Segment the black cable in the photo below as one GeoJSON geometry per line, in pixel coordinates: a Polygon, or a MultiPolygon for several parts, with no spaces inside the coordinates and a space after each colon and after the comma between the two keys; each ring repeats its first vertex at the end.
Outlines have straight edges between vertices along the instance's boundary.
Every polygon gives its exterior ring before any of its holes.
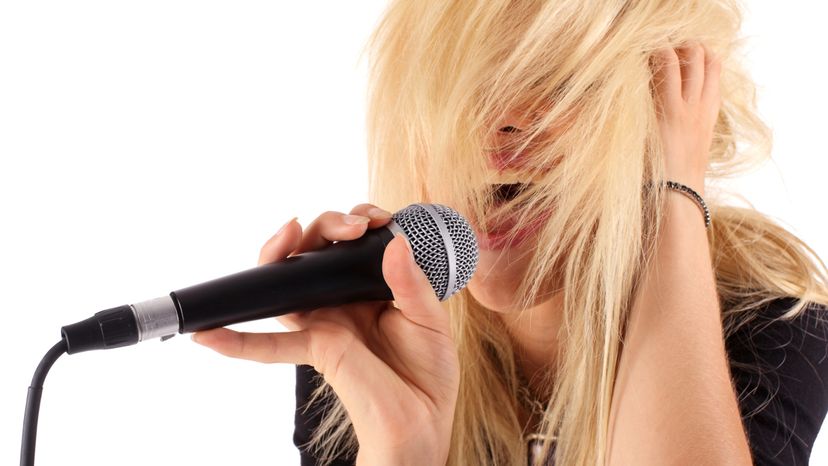
{"type": "Polygon", "coordinates": [[[20,459],[20,466],[33,466],[34,462],[37,428],[38,417],[43,386],[45,378],[49,370],[54,363],[61,355],[67,351],[66,341],[62,340],[56,344],[47,352],[38,365],[34,373],[31,384],[28,390],[24,417],[20,459]]]}

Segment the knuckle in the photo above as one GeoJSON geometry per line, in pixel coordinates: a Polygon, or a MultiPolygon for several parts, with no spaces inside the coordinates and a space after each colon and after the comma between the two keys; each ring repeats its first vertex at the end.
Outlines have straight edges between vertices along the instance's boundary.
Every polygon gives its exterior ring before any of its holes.
{"type": "Polygon", "coordinates": [[[243,334],[236,341],[233,350],[234,357],[238,358],[247,359],[251,359],[250,348],[246,339],[243,334]]]}

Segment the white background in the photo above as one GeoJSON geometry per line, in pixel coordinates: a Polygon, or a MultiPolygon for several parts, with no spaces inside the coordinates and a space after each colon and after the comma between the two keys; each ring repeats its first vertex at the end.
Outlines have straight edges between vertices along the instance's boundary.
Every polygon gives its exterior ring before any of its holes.
{"type": "MultiPolygon", "coordinates": [[[[364,132],[365,61],[357,56],[386,2],[271,2],[159,1],[125,2],[79,1],[3,1],[0,6],[0,301],[5,322],[0,347],[4,375],[0,387],[0,464],[17,463],[25,393],[34,368],[46,350],[59,339],[59,328],[107,308],[165,295],[170,291],[255,266],[261,244],[294,214],[304,226],[324,210],[346,211],[367,198],[364,132]]],[[[224,358],[180,335],[168,342],[153,341],[129,347],[60,357],[46,380],[38,438],[37,465],[240,464],[299,464],[293,444],[294,366],[269,365],[224,358]]],[[[749,36],[748,61],[758,84],[760,112],[775,130],[774,161],[752,175],[729,184],[759,209],[780,219],[824,257],[828,257],[825,214],[826,146],[824,67],[828,7],[819,2],[753,2],[743,31],[749,36]]],[[[814,450],[812,464],[828,464],[828,432],[823,432],[814,450]]],[[[233,326],[239,330],[282,331],[274,320],[233,326]]]]}

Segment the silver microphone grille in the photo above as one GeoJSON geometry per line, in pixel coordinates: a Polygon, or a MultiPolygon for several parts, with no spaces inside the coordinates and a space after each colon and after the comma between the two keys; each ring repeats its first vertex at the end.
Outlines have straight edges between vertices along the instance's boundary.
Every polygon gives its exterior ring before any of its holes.
{"type": "Polygon", "coordinates": [[[475,270],[478,262],[478,245],[474,232],[466,220],[453,209],[439,204],[413,204],[391,215],[392,219],[407,237],[411,245],[415,260],[428,278],[437,296],[443,301],[465,287],[475,270]]]}

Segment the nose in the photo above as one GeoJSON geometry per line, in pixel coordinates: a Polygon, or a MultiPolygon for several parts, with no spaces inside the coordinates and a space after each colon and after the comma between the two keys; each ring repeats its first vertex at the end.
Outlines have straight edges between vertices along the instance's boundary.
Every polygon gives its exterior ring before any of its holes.
{"type": "Polygon", "coordinates": [[[520,168],[525,162],[523,153],[516,156],[515,154],[517,143],[520,133],[526,130],[529,125],[529,119],[515,111],[511,111],[500,121],[495,126],[496,129],[491,146],[493,149],[489,155],[489,166],[501,173],[506,170],[520,168]]]}
{"type": "MultiPolygon", "coordinates": [[[[491,149],[488,155],[488,166],[500,173],[510,170],[524,169],[529,162],[529,154],[537,148],[537,144],[544,144],[537,139],[534,140],[518,154],[515,153],[520,145],[522,133],[529,130],[531,125],[541,115],[537,114],[532,115],[518,109],[509,112],[492,127],[496,129],[489,144],[491,149]]],[[[575,112],[562,116],[562,120],[551,127],[543,129],[541,138],[545,140],[551,138],[557,137],[569,129],[575,120],[575,112]]],[[[547,173],[556,167],[561,160],[556,159],[547,166],[532,167],[542,173],[547,173]]]]}

